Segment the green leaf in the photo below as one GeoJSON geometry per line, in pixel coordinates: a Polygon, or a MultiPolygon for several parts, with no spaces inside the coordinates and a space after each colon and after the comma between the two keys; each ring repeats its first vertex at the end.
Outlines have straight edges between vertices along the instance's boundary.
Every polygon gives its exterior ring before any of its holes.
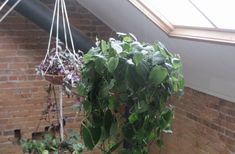
{"type": "Polygon", "coordinates": [[[95,70],[100,74],[102,74],[106,68],[107,67],[106,64],[106,58],[104,58],[100,57],[100,58],[95,59],[95,70]]]}
{"type": "Polygon", "coordinates": [[[91,135],[93,140],[94,145],[96,145],[100,139],[101,135],[101,128],[99,127],[94,127],[90,128],[91,135]]]}
{"type": "Polygon", "coordinates": [[[161,118],[159,122],[159,126],[161,129],[162,130],[166,129],[168,124],[164,119],[165,118],[161,118]]]}
{"type": "Polygon", "coordinates": [[[123,132],[123,134],[127,139],[131,139],[134,135],[134,131],[131,124],[129,123],[125,123],[125,125],[124,125],[122,130],[123,132]]]}
{"type": "Polygon", "coordinates": [[[108,89],[110,90],[114,87],[116,80],[115,79],[111,79],[110,84],[109,82],[108,89]]]}
{"type": "Polygon", "coordinates": [[[138,120],[138,114],[136,113],[132,113],[128,118],[129,122],[132,124],[136,121],[138,120]]]}
{"type": "Polygon", "coordinates": [[[48,150],[44,150],[43,149],[42,154],[49,154],[49,151],[48,150]]]}
{"type": "Polygon", "coordinates": [[[94,59],[92,54],[88,53],[84,55],[83,58],[84,63],[86,64],[92,60],[94,59]]]}
{"type": "Polygon", "coordinates": [[[153,54],[152,57],[152,65],[158,65],[164,63],[165,59],[159,52],[157,52],[153,54]]]}
{"type": "Polygon", "coordinates": [[[81,96],[86,96],[87,94],[86,87],[84,83],[80,82],[77,87],[78,95],[81,96]]]}
{"type": "Polygon", "coordinates": [[[96,59],[94,60],[95,62],[95,70],[100,74],[102,74],[106,68],[107,67],[106,64],[107,59],[103,56],[101,55],[96,55],[96,59]]]}
{"type": "Polygon", "coordinates": [[[135,64],[135,65],[139,65],[139,64],[142,60],[144,57],[144,55],[140,52],[136,52],[134,55],[133,59],[135,64]]]}
{"type": "Polygon", "coordinates": [[[149,106],[145,101],[141,101],[137,103],[135,107],[135,112],[142,113],[148,111],[150,107],[149,106]]]}
{"type": "Polygon", "coordinates": [[[90,101],[86,100],[84,100],[82,104],[83,104],[84,110],[88,113],[90,113],[92,110],[92,105],[90,101]]]}
{"type": "Polygon", "coordinates": [[[172,58],[172,64],[174,69],[177,69],[182,67],[182,64],[179,58],[172,58]]]}
{"type": "Polygon", "coordinates": [[[102,110],[94,110],[91,112],[92,120],[93,120],[92,123],[94,127],[101,127],[103,124],[103,118],[104,114],[102,110]]]}
{"type": "Polygon", "coordinates": [[[101,50],[104,52],[108,51],[107,50],[107,45],[106,41],[102,40],[101,41],[101,50]]]}
{"type": "Polygon", "coordinates": [[[129,43],[133,42],[133,38],[130,36],[127,35],[123,37],[123,41],[129,43]]]}
{"type": "Polygon", "coordinates": [[[132,90],[135,91],[139,88],[138,87],[144,83],[145,83],[145,82],[140,75],[139,76],[136,70],[134,65],[128,65],[128,66],[125,73],[125,79],[127,87],[132,90]]]}
{"type": "Polygon", "coordinates": [[[111,136],[115,136],[118,132],[117,133],[118,129],[117,122],[113,122],[110,129],[110,134],[111,136]]]}
{"type": "Polygon", "coordinates": [[[105,113],[104,121],[104,125],[105,131],[109,134],[110,133],[110,129],[113,121],[113,116],[111,111],[109,110],[108,109],[105,113]]]}
{"type": "Polygon", "coordinates": [[[81,135],[82,135],[85,146],[89,149],[93,149],[95,145],[93,143],[91,133],[89,129],[85,126],[82,126],[81,129],[81,135]]]}
{"type": "Polygon", "coordinates": [[[108,107],[110,108],[114,108],[115,106],[115,98],[112,96],[110,96],[108,100],[108,107]]]}
{"type": "Polygon", "coordinates": [[[107,64],[108,68],[108,71],[111,73],[115,72],[114,71],[117,67],[119,62],[119,58],[117,57],[111,57],[108,62],[108,66],[107,64]]]}
{"type": "Polygon", "coordinates": [[[168,73],[167,69],[162,67],[162,66],[155,65],[157,66],[153,67],[151,71],[150,72],[149,76],[149,80],[157,85],[159,84],[167,77],[168,73]]]}
{"type": "Polygon", "coordinates": [[[170,123],[172,120],[173,116],[173,113],[170,109],[166,111],[162,116],[167,123],[170,123]]]}
{"type": "Polygon", "coordinates": [[[156,133],[153,132],[153,131],[149,134],[148,139],[151,140],[152,140],[156,138],[156,133]]]}
{"type": "Polygon", "coordinates": [[[147,80],[150,68],[149,67],[145,61],[143,61],[139,63],[140,64],[136,66],[136,71],[138,74],[138,75],[142,77],[143,81],[146,81],[147,80]]]}
{"type": "Polygon", "coordinates": [[[121,53],[126,53],[122,55],[124,55],[132,50],[132,48],[129,43],[125,43],[122,45],[124,52],[121,53]]]}
{"type": "Polygon", "coordinates": [[[160,42],[156,42],[158,43],[154,44],[154,48],[158,51],[160,51],[160,52],[165,58],[172,57],[174,56],[169,52],[168,51],[164,45],[160,42]]]}
{"type": "Polygon", "coordinates": [[[161,115],[160,123],[160,127],[163,131],[164,130],[170,127],[172,119],[173,119],[173,112],[172,111],[168,109],[169,110],[164,111],[161,115]]]}
{"type": "Polygon", "coordinates": [[[120,42],[111,42],[111,47],[114,49],[115,53],[115,54],[119,54],[123,52],[122,46],[118,43],[120,42]]]}

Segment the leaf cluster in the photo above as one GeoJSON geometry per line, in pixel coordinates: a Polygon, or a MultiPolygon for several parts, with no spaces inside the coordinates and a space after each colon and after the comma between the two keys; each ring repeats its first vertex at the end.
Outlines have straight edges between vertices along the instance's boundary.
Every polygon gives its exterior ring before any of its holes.
{"type": "Polygon", "coordinates": [[[182,64],[179,56],[171,53],[160,42],[152,44],[138,42],[134,36],[123,34],[118,41],[112,38],[107,41],[102,40],[97,42],[97,46],[90,49],[88,53],[83,56],[84,66],[81,71],[81,80],[78,86],[78,94],[84,98],[82,102],[86,116],[81,126],[81,135],[87,148],[92,149],[95,147],[99,148],[105,153],[111,153],[119,147],[121,153],[148,153],[147,147],[154,139],[159,146],[162,144],[161,137],[162,132],[171,132],[171,123],[173,116],[173,111],[166,103],[170,96],[174,94],[179,95],[183,95],[184,81],[182,73],[182,64]],[[129,148],[119,146],[124,142],[129,145],[129,148]]]}
{"type": "Polygon", "coordinates": [[[78,154],[82,153],[85,148],[85,147],[80,141],[80,135],[74,131],[71,130],[69,134],[63,142],[61,142],[59,138],[53,137],[52,135],[48,134],[44,135],[43,139],[41,140],[36,140],[32,139],[22,140],[21,143],[22,148],[24,153],[31,154],[58,154],[66,151],[72,154],[78,154]]]}

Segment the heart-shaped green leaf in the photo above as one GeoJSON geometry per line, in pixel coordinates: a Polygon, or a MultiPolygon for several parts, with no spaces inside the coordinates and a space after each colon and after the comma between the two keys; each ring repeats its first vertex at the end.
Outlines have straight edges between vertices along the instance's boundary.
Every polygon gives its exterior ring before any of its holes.
{"type": "Polygon", "coordinates": [[[83,138],[85,146],[89,149],[93,149],[94,148],[94,144],[92,140],[92,136],[90,131],[86,126],[82,126],[81,129],[81,134],[83,138]]]}
{"type": "Polygon", "coordinates": [[[161,66],[156,65],[155,68],[154,66],[150,72],[149,77],[149,81],[150,81],[156,84],[157,85],[159,84],[167,77],[168,73],[167,69],[161,66]]]}
{"type": "Polygon", "coordinates": [[[111,57],[108,62],[108,63],[107,67],[108,65],[108,70],[110,73],[114,72],[114,71],[117,67],[119,62],[119,58],[117,57],[111,57]]]}

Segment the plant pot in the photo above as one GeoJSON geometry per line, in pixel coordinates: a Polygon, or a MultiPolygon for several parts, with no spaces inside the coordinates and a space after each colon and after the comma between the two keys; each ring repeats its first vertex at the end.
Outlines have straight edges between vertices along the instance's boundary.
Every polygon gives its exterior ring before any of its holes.
{"type": "Polygon", "coordinates": [[[62,85],[63,83],[64,76],[62,75],[55,75],[47,74],[44,76],[47,81],[55,85],[62,85]]]}

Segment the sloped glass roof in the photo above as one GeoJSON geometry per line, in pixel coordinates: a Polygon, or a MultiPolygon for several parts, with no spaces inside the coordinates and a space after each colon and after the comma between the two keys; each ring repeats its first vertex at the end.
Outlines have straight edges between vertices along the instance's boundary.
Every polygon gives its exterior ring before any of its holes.
{"type": "Polygon", "coordinates": [[[144,3],[145,3],[157,12],[159,13],[174,26],[179,26],[198,27],[209,28],[224,29],[235,30],[235,0],[140,0],[144,3]]]}
{"type": "Polygon", "coordinates": [[[203,16],[200,12],[198,12],[196,8],[187,0],[144,0],[146,1],[153,7],[154,11],[156,11],[158,12],[170,22],[171,24],[181,26],[188,26],[207,27],[213,27],[203,16]]]}
{"type": "Polygon", "coordinates": [[[165,32],[170,36],[174,37],[178,37],[211,41],[235,44],[235,0],[128,0],[141,11],[153,22],[165,32]]]}
{"type": "Polygon", "coordinates": [[[235,30],[235,0],[192,0],[192,1],[214,24],[217,28],[226,29],[231,29],[235,30]]]}

